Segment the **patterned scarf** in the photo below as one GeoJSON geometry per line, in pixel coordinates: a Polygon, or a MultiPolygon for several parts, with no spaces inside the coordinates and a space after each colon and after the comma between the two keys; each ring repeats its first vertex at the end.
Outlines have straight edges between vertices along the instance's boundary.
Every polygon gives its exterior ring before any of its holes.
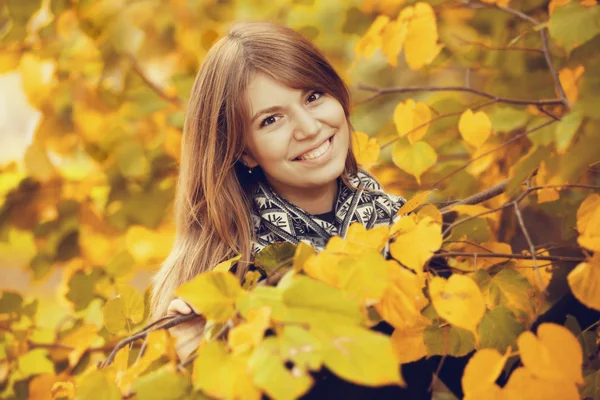
{"type": "Polygon", "coordinates": [[[286,241],[297,245],[301,239],[309,242],[319,251],[323,250],[330,237],[338,235],[345,239],[349,225],[355,222],[359,222],[368,229],[379,226],[392,224],[397,211],[407,201],[402,197],[385,193],[375,178],[360,168],[356,175],[349,177],[349,182],[356,187],[372,189],[365,191],[354,190],[345,185],[342,180],[338,177],[338,187],[334,211],[335,219],[333,224],[303,210],[287,201],[274,192],[266,181],[260,181],[250,193],[252,204],[252,218],[254,225],[255,238],[252,242],[252,253],[253,257],[266,246],[275,242],[286,241]]]}

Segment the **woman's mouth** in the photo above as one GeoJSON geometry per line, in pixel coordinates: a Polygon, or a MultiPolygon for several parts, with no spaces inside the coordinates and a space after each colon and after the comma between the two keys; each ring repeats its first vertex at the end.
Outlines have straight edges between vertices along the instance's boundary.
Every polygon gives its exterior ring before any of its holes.
{"type": "Polygon", "coordinates": [[[319,147],[308,152],[294,159],[294,161],[307,161],[316,160],[321,158],[330,151],[331,146],[333,138],[333,135],[325,141],[319,147]]]}

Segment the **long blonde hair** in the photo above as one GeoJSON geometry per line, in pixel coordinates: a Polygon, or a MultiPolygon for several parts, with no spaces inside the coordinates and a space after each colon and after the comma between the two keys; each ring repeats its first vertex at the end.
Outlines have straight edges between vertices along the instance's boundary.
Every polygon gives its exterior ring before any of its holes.
{"type": "MultiPolygon", "coordinates": [[[[244,99],[247,85],[254,73],[263,73],[282,84],[295,89],[310,89],[321,90],[337,99],[343,107],[351,134],[353,130],[350,120],[350,94],[348,88],[323,55],[309,40],[290,28],[270,22],[237,22],[230,28],[228,34],[216,42],[207,54],[197,75],[192,89],[184,126],[179,173],[174,206],[175,212],[176,236],[172,250],[157,273],[153,276],[152,319],[165,315],[175,289],[200,273],[212,270],[219,263],[241,253],[236,272],[241,279],[251,261],[251,242],[254,234],[251,219],[251,208],[247,194],[249,189],[261,176],[260,170],[251,174],[241,161],[241,155],[245,145],[244,133],[248,127],[249,115],[244,99]]],[[[358,168],[351,142],[341,178],[349,187],[348,176],[356,174],[358,168]]]]}

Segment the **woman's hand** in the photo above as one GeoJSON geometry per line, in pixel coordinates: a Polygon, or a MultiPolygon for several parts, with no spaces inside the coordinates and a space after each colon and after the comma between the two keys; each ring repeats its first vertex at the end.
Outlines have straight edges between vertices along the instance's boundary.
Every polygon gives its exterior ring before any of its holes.
{"type": "MultiPolygon", "coordinates": [[[[169,333],[176,338],[176,350],[180,360],[185,361],[191,353],[195,351],[199,345],[202,339],[206,322],[205,318],[201,316],[188,322],[180,324],[169,329],[169,333]]],[[[167,312],[167,315],[186,315],[193,312],[192,308],[182,300],[177,298],[170,302],[167,312]]]]}

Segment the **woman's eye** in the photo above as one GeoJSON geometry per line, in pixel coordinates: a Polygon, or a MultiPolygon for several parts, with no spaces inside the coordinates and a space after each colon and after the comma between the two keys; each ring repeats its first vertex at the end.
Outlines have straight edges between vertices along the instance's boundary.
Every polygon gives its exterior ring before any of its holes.
{"type": "Polygon", "coordinates": [[[312,92],[308,99],[311,99],[313,96],[318,95],[315,100],[317,100],[322,97],[324,93],[319,91],[315,91],[313,92],[312,92]]]}
{"type": "Polygon", "coordinates": [[[263,120],[262,121],[260,125],[260,127],[262,127],[270,125],[271,123],[265,123],[268,121],[272,121],[273,124],[274,123],[276,122],[275,117],[276,117],[275,115],[271,115],[263,120]]]}

